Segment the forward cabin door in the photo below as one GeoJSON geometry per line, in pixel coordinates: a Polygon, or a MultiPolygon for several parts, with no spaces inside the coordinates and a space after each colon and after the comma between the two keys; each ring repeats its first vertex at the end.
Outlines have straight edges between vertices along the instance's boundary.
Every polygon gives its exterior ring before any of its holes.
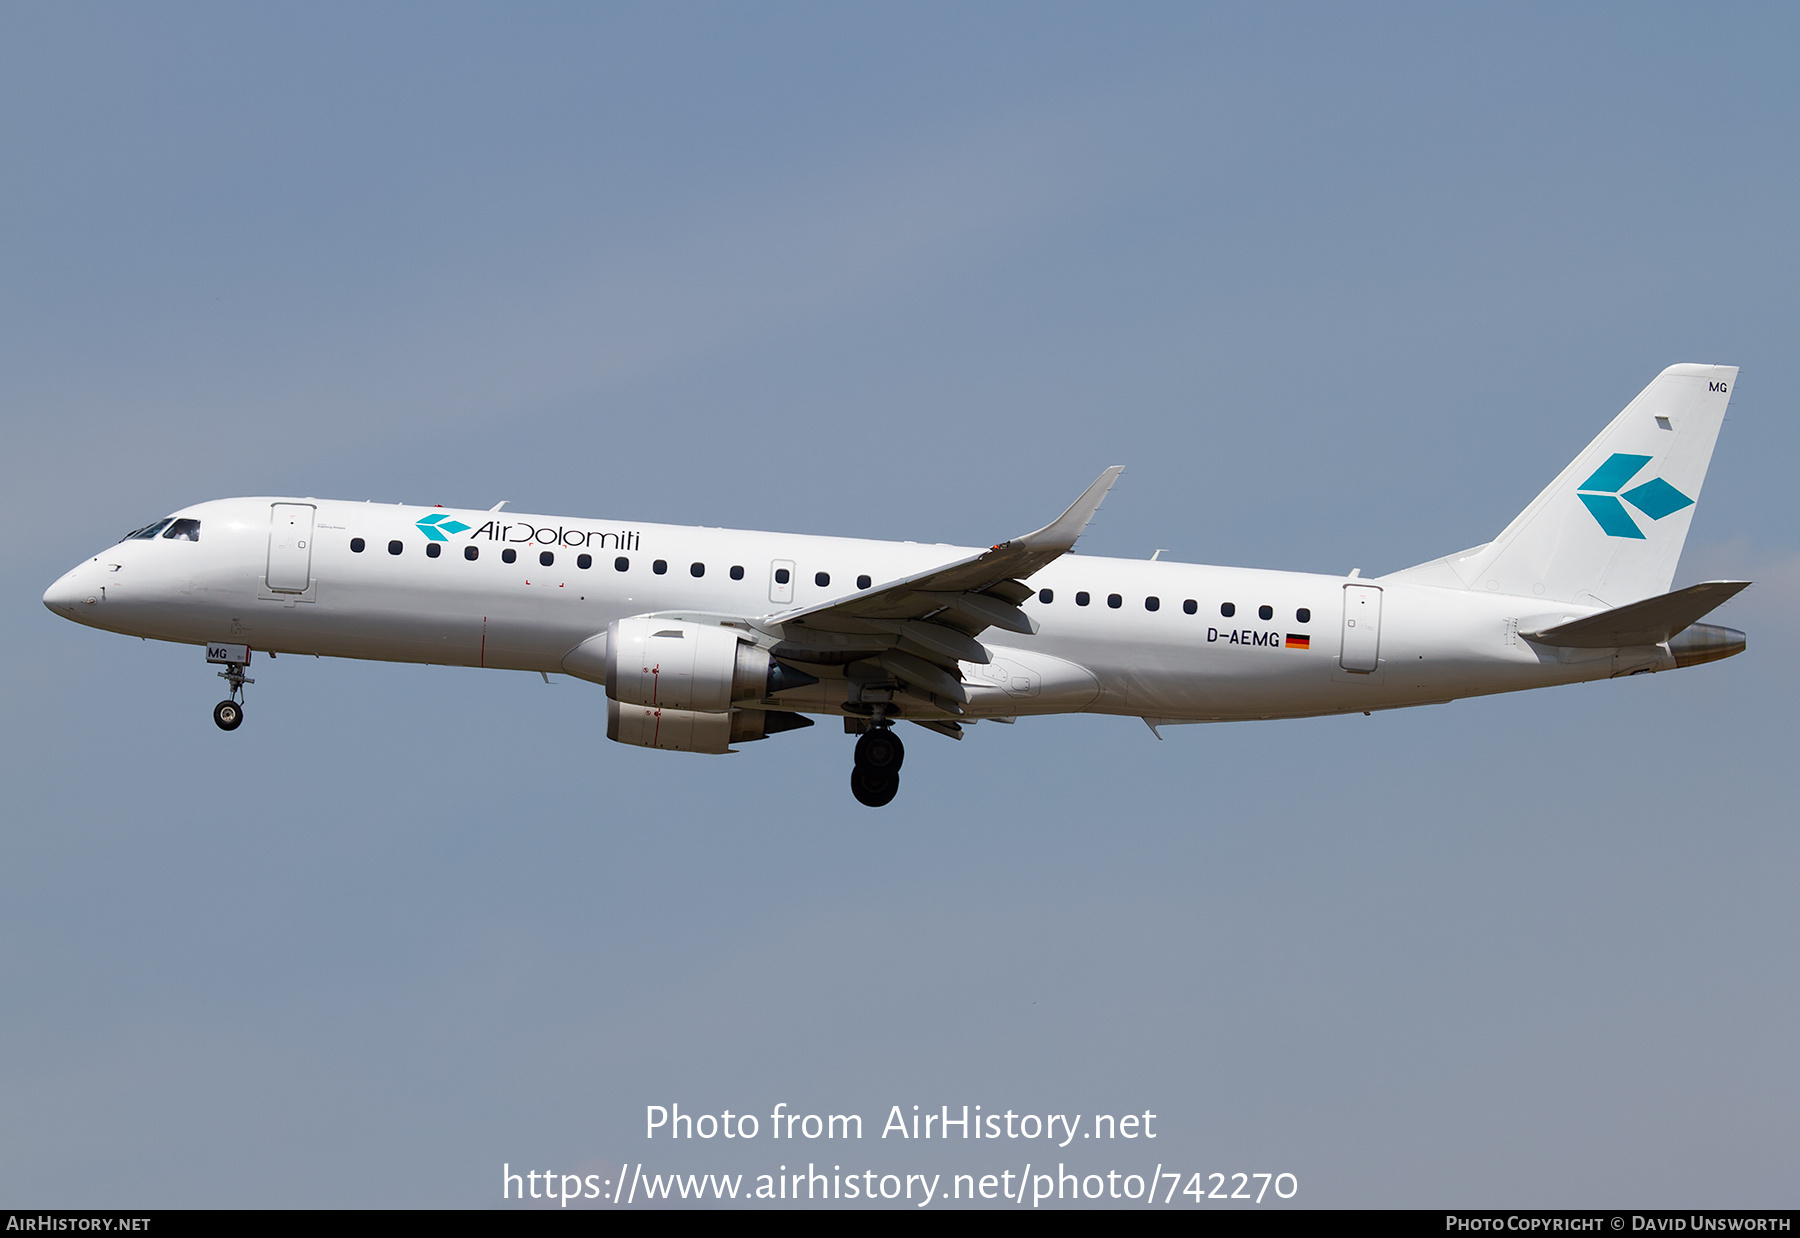
{"type": "Polygon", "coordinates": [[[305,593],[310,584],[310,567],[315,509],[312,505],[279,503],[273,505],[267,564],[267,586],[272,592],[305,593]]]}
{"type": "Polygon", "coordinates": [[[1351,584],[1344,587],[1344,612],[1340,664],[1345,671],[1368,673],[1378,670],[1382,592],[1378,586],[1351,584]]]}

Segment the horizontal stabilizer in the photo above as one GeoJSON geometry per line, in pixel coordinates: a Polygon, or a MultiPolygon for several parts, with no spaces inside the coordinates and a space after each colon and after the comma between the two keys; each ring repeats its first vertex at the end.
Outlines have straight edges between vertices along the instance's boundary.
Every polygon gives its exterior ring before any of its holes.
{"type": "Polygon", "coordinates": [[[1520,636],[1537,644],[1559,647],[1588,648],[1613,648],[1664,643],[1745,588],[1751,582],[1715,580],[1531,632],[1521,628],[1520,636]]]}

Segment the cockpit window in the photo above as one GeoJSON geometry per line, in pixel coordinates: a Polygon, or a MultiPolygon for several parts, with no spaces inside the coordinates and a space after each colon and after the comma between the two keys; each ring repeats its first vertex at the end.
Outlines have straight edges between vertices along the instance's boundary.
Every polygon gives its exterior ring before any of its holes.
{"type": "Polygon", "coordinates": [[[200,532],[200,520],[184,518],[174,520],[168,529],[161,535],[166,539],[198,542],[200,532]]]}
{"type": "Polygon", "coordinates": [[[154,538],[173,522],[171,518],[165,518],[127,534],[122,540],[146,540],[154,538]]]}

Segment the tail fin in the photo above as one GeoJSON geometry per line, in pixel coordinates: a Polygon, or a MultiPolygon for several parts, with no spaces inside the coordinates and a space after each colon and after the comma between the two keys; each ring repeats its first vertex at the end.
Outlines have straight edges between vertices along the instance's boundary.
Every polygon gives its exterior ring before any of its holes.
{"type": "Polygon", "coordinates": [[[1669,591],[1737,373],[1737,367],[1682,364],[1665,369],[1490,544],[1394,574],[1428,583],[1616,607],[1669,591]]]}

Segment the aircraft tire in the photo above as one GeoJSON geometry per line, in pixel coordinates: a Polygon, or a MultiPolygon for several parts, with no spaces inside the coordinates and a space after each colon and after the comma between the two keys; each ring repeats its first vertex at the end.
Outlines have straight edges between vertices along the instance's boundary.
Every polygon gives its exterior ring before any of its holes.
{"type": "Polygon", "coordinates": [[[226,700],[218,703],[213,710],[213,718],[217,726],[223,731],[232,731],[238,728],[243,720],[243,707],[234,701],[226,700]]]}
{"type": "Polygon", "coordinates": [[[882,727],[865,732],[857,741],[854,758],[857,765],[873,771],[880,771],[897,775],[903,765],[905,753],[902,741],[890,728],[882,727]]]}
{"type": "Polygon", "coordinates": [[[859,764],[854,767],[851,777],[851,791],[859,803],[872,808],[879,808],[891,802],[897,793],[899,782],[897,774],[890,771],[873,771],[863,765],[859,764]]]}

